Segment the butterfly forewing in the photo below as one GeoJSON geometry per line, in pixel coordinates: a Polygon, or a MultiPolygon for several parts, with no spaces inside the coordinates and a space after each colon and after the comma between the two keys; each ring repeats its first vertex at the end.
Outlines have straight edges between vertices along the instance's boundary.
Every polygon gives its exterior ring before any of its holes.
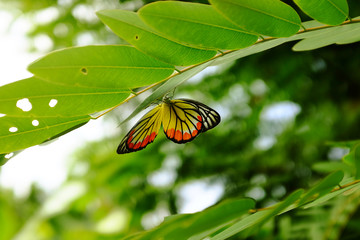
{"type": "Polygon", "coordinates": [[[117,153],[120,154],[138,151],[145,148],[148,144],[152,143],[157,135],[160,128],[162,116],[162,104],[156,107],[143,116],[135,125],[124,138],[117,149],[117,153]]]}
{"type": "Polygon", "coordinates": [[[182,100],[171,100],[168,102],[164,103],[163,118],[163,129],[165,134],[167,138],[177,143],[183,143],[188,142],[192,140],[201,132],[202,128],[202,117],[197,109],[194,105],[182,100]]]}
{"type": "Polygon", "coordinates": [[[221,118],[219,114],[213,109],[202,103],[189,99],[179,99],[193,105],[194,106],[197,108],[203,120],[202,122],[203,124],[202,132],[206,132],[208,130],[213,128],[219,124],[221,120],[221,118]]]}

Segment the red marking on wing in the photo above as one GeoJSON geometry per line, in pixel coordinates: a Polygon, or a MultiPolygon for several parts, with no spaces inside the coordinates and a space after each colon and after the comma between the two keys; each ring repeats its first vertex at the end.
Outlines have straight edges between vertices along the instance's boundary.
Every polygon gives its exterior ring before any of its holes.
{"type": "Polygon", "coordinates": [[[182,140],[182,134],[180,130],[177,130],[175,134],[175,140],[180,141],[182,140]]]}
{"type": "Polygon", "coordinates": [[[170,138],[173,138],[175,133],[175,131],[172,127],[171,129],[168,129],[166,134],[168,134],[166,135],[170,138]]]}
{"type": "Polygon", "coordinates": [[[196,125],[196,128],[199,130],[201,130],[202,124],[202,118],[199,114],[197,117],[199,121],[196,125]]]}
{"type": "Polygon", "coordinates": [[[129,137],[127,141],[127,144],[130,145],[131,140],[132,142],[134,132],[136,131],[134,130],[132,130],[129,135],[129,137]]]}
{"type": "Polygon", "coordinates": [[[149,137],[151,136],[147,136],[143,141],[141,145],[141,147],[145,147],[148,143],[149,141],[149,137]]]}
{"type": "Polygon", "coordinates": [[[141,145],[141,142],[139,142],[135,144],[134,149],[138,149],[141,145]]]}
{"type": "Polygon", "coordinates": [[[193,130],[192,132],[192,136],[195,137],[198,133],[198,131],[197,130],[193,130]]]}
{"type": "Polygon", "coordinates": [[[150,142],[153,142],[155,138],[157,135],[157,133],[156,132],[152,132],[150,136],[150,142]]]}
{"type": "Polygon", "coordinates": [[[191,137],[191,135],[190,134],[186,132],[183,136],[183,139],[186,140],[190,139],[191,137]]]}
{"type": "MultiPolygon", "coordinates": [[[[156,133],[154,132],[152,133],[151,134],[151,135],[146,136],[144,140],[142,141],[140,141],[135,144],[131,142],[128,141],[128,148],[131,149],[139,149],[140,147],[144,148],[147,144],[151,143],[155,138],[156,137],[156,133]]],[[[130,133],[130,140],[131,138],[132,140],[132,136],[131,135],[134,133],[130,133]]]]}

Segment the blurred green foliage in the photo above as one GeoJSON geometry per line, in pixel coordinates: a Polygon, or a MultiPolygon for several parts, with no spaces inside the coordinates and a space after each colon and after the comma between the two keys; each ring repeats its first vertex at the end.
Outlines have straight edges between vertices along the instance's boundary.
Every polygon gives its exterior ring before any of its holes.
{"type": "MultiPolygon", "coordinates": [[[[68,188],[75,196],[58,210],[47,206],[53,196],[46,196],[35,185],[27,199],[16,199],[9,190],[0,189],[0,239],[11,239],[16,235],[21,239],[117,239],[137,232],[160,223],[164,215],[179,213],[184,201],[178,191],[185,185],[199,179],[209,185],[221,182],[224,187],[224,192],[218,201],[234,197],[254,197],[259,209],[279,201],[298,188],[308,189],[325,176],[322,171],[314,171],[311,166],[323,161],[339,162],[347,149],[327,145],[327,141],[345,141],[358,139],[360,135],[360,73],[360,47],[358,43],[347,45],[335,45],[308,52],[291,52],[291,43],[241,59],[230,65],[217,67],[213,73],[200,80],[189,81],[178,88],[175,96],[187,96],[204,103],[218,110],[222,116],[222,121],[218,127],[201,135],[190,143],[182,145],[172,144],[160,133],[156,141],[143,151],[126,155],[116,155],[115,149],[130,126],[123,126],[118,136],[87,143],[73,155],[74,161],[64,186],[59,191],[59,197],[68,188]],[[152,177],[161,174],[174,177],[165,182],[155,182],[152,177]],[[280,103],[289,107],[278,111],[273,106],[280,103]],[[111,228],[109,222],[116,225],[111,228]]],[[[30,39],[44,33],[52,39],[54,49],[78,45],[81,34],[90,34],[92,43],[121,43],[120,39],[110,32],[96,19],[81,19],[76,17],[76,9],[84,9],[90,13],[105,8],[128,8],[135,10],[142,5],[142,1],[100,1],[94,0],[78,1],[7,1],[3,0],[1,4],[9,4],[11,10],[19,15],[27,14],[32,20],[37,13],[46,9],[53,8],[60,13],[57,19],[46,24],[35,24],[29,35],[30,39]],[[62,35],[61,28],[67,33],[62,35]]],[[[324,207],[310,209],[299,215],[296,211],[271,221],[249,239],[316,239],[320,231],[335,226],[327,239],[358,239],[360,232],[358,225],[360,219],[359,198],[342,196],[331,201],[324,207]],[[345,220],[337,225],[333,222],[340,216],[345,220]],[[337,209],[346,205],[348,209],[337,209]]],[[[349,1],[351,15],[359,15],[360,3],[356,1],[349,1]]],[[[109,121],[118,120],[121,113],[116,111],[105,117],[109,121]]]]}

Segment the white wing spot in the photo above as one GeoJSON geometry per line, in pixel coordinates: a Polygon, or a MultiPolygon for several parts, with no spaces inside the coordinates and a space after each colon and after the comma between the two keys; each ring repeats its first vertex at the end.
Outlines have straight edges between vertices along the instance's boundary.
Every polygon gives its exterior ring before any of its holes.
{"type": "Polygon", "coordinates": [[[6,114],[0,113],[0,118],[6,116],[6,114]]]}
{"type": "Polygon", "coordinates": [[[55,107],[56,106],[58,102],[57,99],[51,99],[49,103],[50,108],[51,107],[55,107]]]}
{"type": "Polygon", "coordinates": [[[16,104],[16,106],[25,112],[27,112],[31,110],[32,109],[32,105],[28,98],[25,98],[18,100],[16,104]]]}
{"type": "Polygon", "coordinates": [[[33,120],[32,123],[33,126],[38,126],[39,125],[39,121],[37,120],[33,120]]]}
{"type": "Polygon", "coordinates": [[[18,128],[14,127],[10,127],[9,130],[10,132],[14,132],[13,133],[18,131],[18,128]]]}

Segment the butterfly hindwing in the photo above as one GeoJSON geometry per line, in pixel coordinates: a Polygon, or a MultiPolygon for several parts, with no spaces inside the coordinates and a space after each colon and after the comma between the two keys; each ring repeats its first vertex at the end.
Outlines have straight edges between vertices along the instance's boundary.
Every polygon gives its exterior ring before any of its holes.
{"type": "Polygon", "coordinates": [[[179,99],[175,100],[171,100],[168,102],[164,103],[163,118],[162,124],[164,132],[168,139],[169,139],[176,143],[183,143],[188,142],[192,140],[201,132],[202,128],[202,117],[199,112],[197,108],[192,104],[182,100],[179,99]]]}
{"type": "Polygon", "coordinates": [[[145,148],[148,144],[152,143],[157,135],[160,128],[162,116],[162,105],[159,105],[153,109],[143,116],[135,125],[124,138],[117,149],[117,153],[120,154],[138,151],[145,148]]]}

